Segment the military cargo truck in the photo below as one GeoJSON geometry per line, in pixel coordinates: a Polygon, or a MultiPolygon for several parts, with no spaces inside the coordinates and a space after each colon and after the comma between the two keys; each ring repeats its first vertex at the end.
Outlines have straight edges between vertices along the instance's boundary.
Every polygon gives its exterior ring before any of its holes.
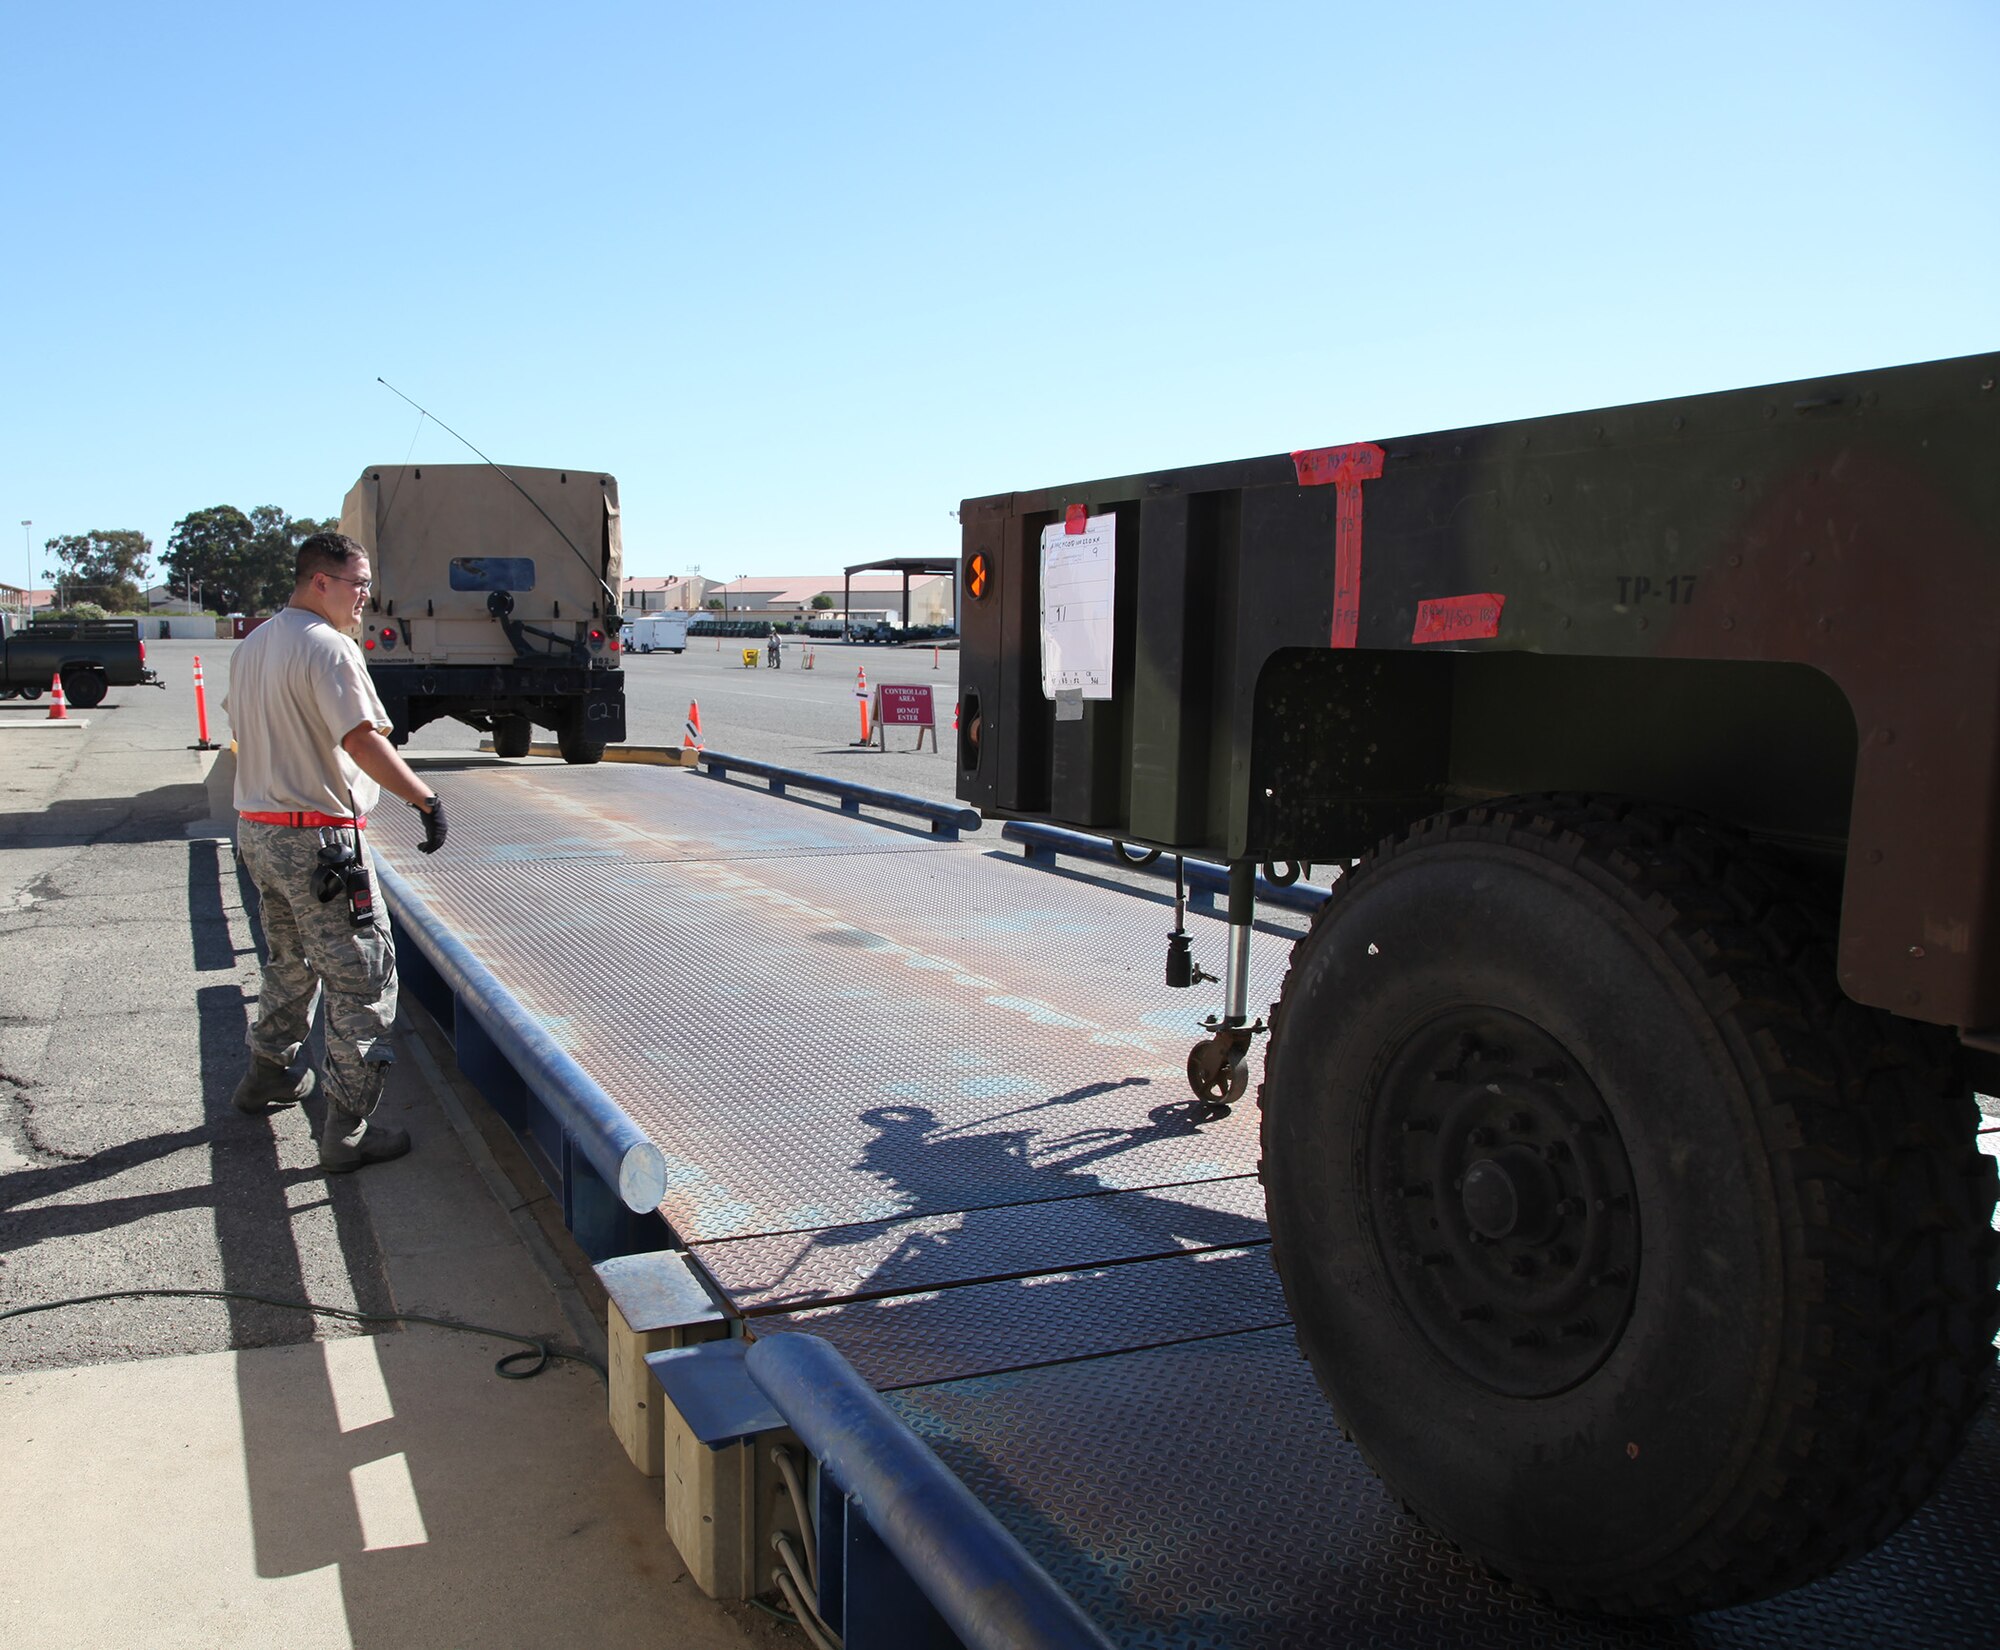
{"type": "Polygon", "coordinates": [[[596,472],[478,465],[375,466],[362,474],[342,503],[341,530],[368,547],[374,580],[361,640],[399,745],[429,722],[448,716],[490,733],[500,756],[525,756],[537,724],[551,730],[565,759],[574,764],[600,761],[606,743],[625,739],[624,690],[618,639],[621,548],[616,481],[596,472]]]}
{"type": "MultiPolygon", "coordinates": [[[[1229,862],[1231,939],[1221,1009],[1188,1060],[1197,1117],[1215,1117],[1245,1090],[1254,1019],[1243,976],[1257,865],[1336,878],[1271,1010],[1260,1106],[1271,1243],[1301,1344],[1338,1418],[1397,1496],[1473,1557],[1561,1603],[1616,1612],[1684,1612],[1743,1602],[1808,1581],[1885,1538],[1936,1484],[1990,1383],[1996,1316],[1995,1169],[1974,1138],[2000,1037],[2000,354],[978,498],[964,503],[959,796],[993,815],[1063,823],[1150,848],[1229,862]]],[[[1197,979],[1178,934],[1168,981],[1197,979]]]]}

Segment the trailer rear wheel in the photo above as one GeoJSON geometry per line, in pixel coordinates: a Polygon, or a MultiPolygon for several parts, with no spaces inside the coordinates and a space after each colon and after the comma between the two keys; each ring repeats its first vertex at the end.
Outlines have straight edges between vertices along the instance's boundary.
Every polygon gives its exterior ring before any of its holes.
{"type": "Polygon", "coordinates": [[[94,708],[103,702],[108,693],[108,682],[104,671],[90,666],[64,668],[60,675],[66,702],[82,709],[94,708]]]}
{"type": "Polygon", "coordinates": [[[503,715],[493,718],[493,735],[495,754],[505,758],[518,758],[528,756],[533,740],[533,723],[526,715],[503,715]]]}
{"type": "Polygon", "coordinates": [[[1974,1107],[1934,1032],[1849,1002],[1834,985],[1832,902],[1786,864],[1689,815],[1614,800],[1545,796],[1498,802],[1437,818],[1386,844],[1341,880],[1295,956],[1275,1018],[1261,1099],[1272,1246],[1303,1347],[1340,1421],[1393,1492],[1459,1547],[1515,1582],[1567,1604],[1625,1613],[1676,1613],[1745,1602],[1808,1581],[1885,1538],[1923,1501],[1961,1442],[1991,1364],[1996,1302],[1993,1164],[1976,1151],[1974,1107]]]}
{"type": "Polygon", "coordinates": [[[565,761],[571,764],[591,764],[601,761],[606,743],[600,739],[594,740],[585,736],[584,705],[572,703],[560,713],[556,731],[559,751],[565,761]]]}

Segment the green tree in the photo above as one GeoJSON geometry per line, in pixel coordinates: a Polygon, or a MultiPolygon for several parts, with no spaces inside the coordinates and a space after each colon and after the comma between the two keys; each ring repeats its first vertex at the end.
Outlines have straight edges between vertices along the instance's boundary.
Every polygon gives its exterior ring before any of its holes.
{"type": "Polygon", "coordinates": [[[257,533],[249,518],[232,506],[217,506],[187,514],[174,525],[163,564],[174,587],[200,586],[200,599],[205,606],[220,612],[251,611],[245,604],[250,582],[250,547],[257,533]]]}
{"type": "Polygon", "coordinates": [[[823,592],[812,597],[810,604],[813,609],[822,611],[831,609],[836,605],[834,599],[829,595],[823,592]]]}
{"type": "Polygon", "coordinates": [[[248,515],[228,505],[190,513],[175,525],[164,562],[174,585],[199,584],[205,605],[219,611],[251,614],[275,611],[290,599],[297,546],[315,532],[337,530],[337,522],[293,517],[277,506],[256,506],[248,515]]]}
{"type": "Polygon", "coordinates": [[[55,581],[68,602],[92,601],[114,612],[139,608],[153,546],[148,536],[135,530],[93,530],[86,534],[57,536],[45,541],[44,550],[54,558],[54,565],[45,569],[43,576],[55,581]]]}

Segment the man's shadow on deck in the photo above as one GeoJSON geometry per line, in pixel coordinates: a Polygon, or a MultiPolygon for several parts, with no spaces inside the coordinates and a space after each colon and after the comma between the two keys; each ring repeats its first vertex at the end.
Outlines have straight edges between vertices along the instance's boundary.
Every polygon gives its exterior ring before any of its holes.
{"type": "MultiPolygon", "coordinates": [[[[1100,1121],[1118,1101],[1094,1105],[1078,1127],[1050,1132],[1033,1121],[1150,1086],[1144,1077],[1094,1085],[964,1125],[944,1126],[925,1105],[899,1104],[871,1108],[858,1119],[874,1131],[853,1166],[887,1186],[907,1212],[887,1219],[814,1231],[782,1272],[747,1286],[766,1303],[792,1311],[833,1300],[855,1300],[1266,1244],[1268,1229],[1256,1213],[1235,1213],[1230,1204],[1256,1206],[1256,1198],[1240,1193],[1248,1172],[1137,1190],[1105,1181],[1097,1168],[1141,1147],[1204,1137],[1181,1101],[1155,1105],[1134,1122],[1100,1121]],[[852,1265],[826,1266],[839,1250],[852,1253],[852,1265]],[[806,1281],[837,1269],[839,1283],[806,1281]],[[1219,1183],[1237,1196],[1216,1196],[1219,1183]]],[[[900,1301],[894,1309],[911,1334],[923,1305],[900,1301]]]]}

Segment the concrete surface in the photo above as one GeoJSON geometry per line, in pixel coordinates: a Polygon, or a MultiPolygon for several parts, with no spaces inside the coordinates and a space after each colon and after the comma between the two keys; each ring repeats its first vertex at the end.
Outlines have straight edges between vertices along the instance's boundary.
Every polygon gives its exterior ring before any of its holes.
{"type": "MultiPolygon", "coordinates": [[[[631,1468],[610,1434],[598,1377],[570,1364],[523,1383],[496,1379],[491,1366],[509,1343],[424,1328],[365,1332],[333,1318],[240,1302],[136,1300],[0,1321],[0,1646],[543,1646],[576,1642],[697,1647],[804,1641],[765,1615],[701,1599],[665,1536],[658,1487],[631,1468]]],[[[507,1138],[455,1074],[448,1046],[416,1009],[406,1009],[385,1108],[418,1142],[409,1158],[338,1178],[319,1173],[310,1138],[318,1107],[244,1119],[229,1104],[257,985],[256,903],[215,825],[214,753],[196,753],[185,643],[151,644],[171,691],[121,690],[93,712],[93,726],[59,740],[0,724],[0,1093],[0,1308],[149,1285],[243,1289],[346,1308],[431,1312],[577,1344],[599,1333],[576,1282],[589,1276],[507,1138]]],[[[206,666],[228,646],[199,643],[206,666]]]]}
{"type": "MultiPolygon", "coordinates": [[[[34,1373],[0,1385],[0,1495],[12,1512],[0,1529],[0,1639],[12,1646],[286,1647],[541,1646],[736,1646],[768,1638],[700,1598],[663,1534],[657,1485],[637,1475],[608,1434],[595,1375],[567,1368],[524,1383],[493,1378],[491,1344],[423,1328],[399,1334],[34,1373]]],[[[520,1265],[486,1268],[483,1310],[519,1319],[527,1310],[520,1265]]]]}

